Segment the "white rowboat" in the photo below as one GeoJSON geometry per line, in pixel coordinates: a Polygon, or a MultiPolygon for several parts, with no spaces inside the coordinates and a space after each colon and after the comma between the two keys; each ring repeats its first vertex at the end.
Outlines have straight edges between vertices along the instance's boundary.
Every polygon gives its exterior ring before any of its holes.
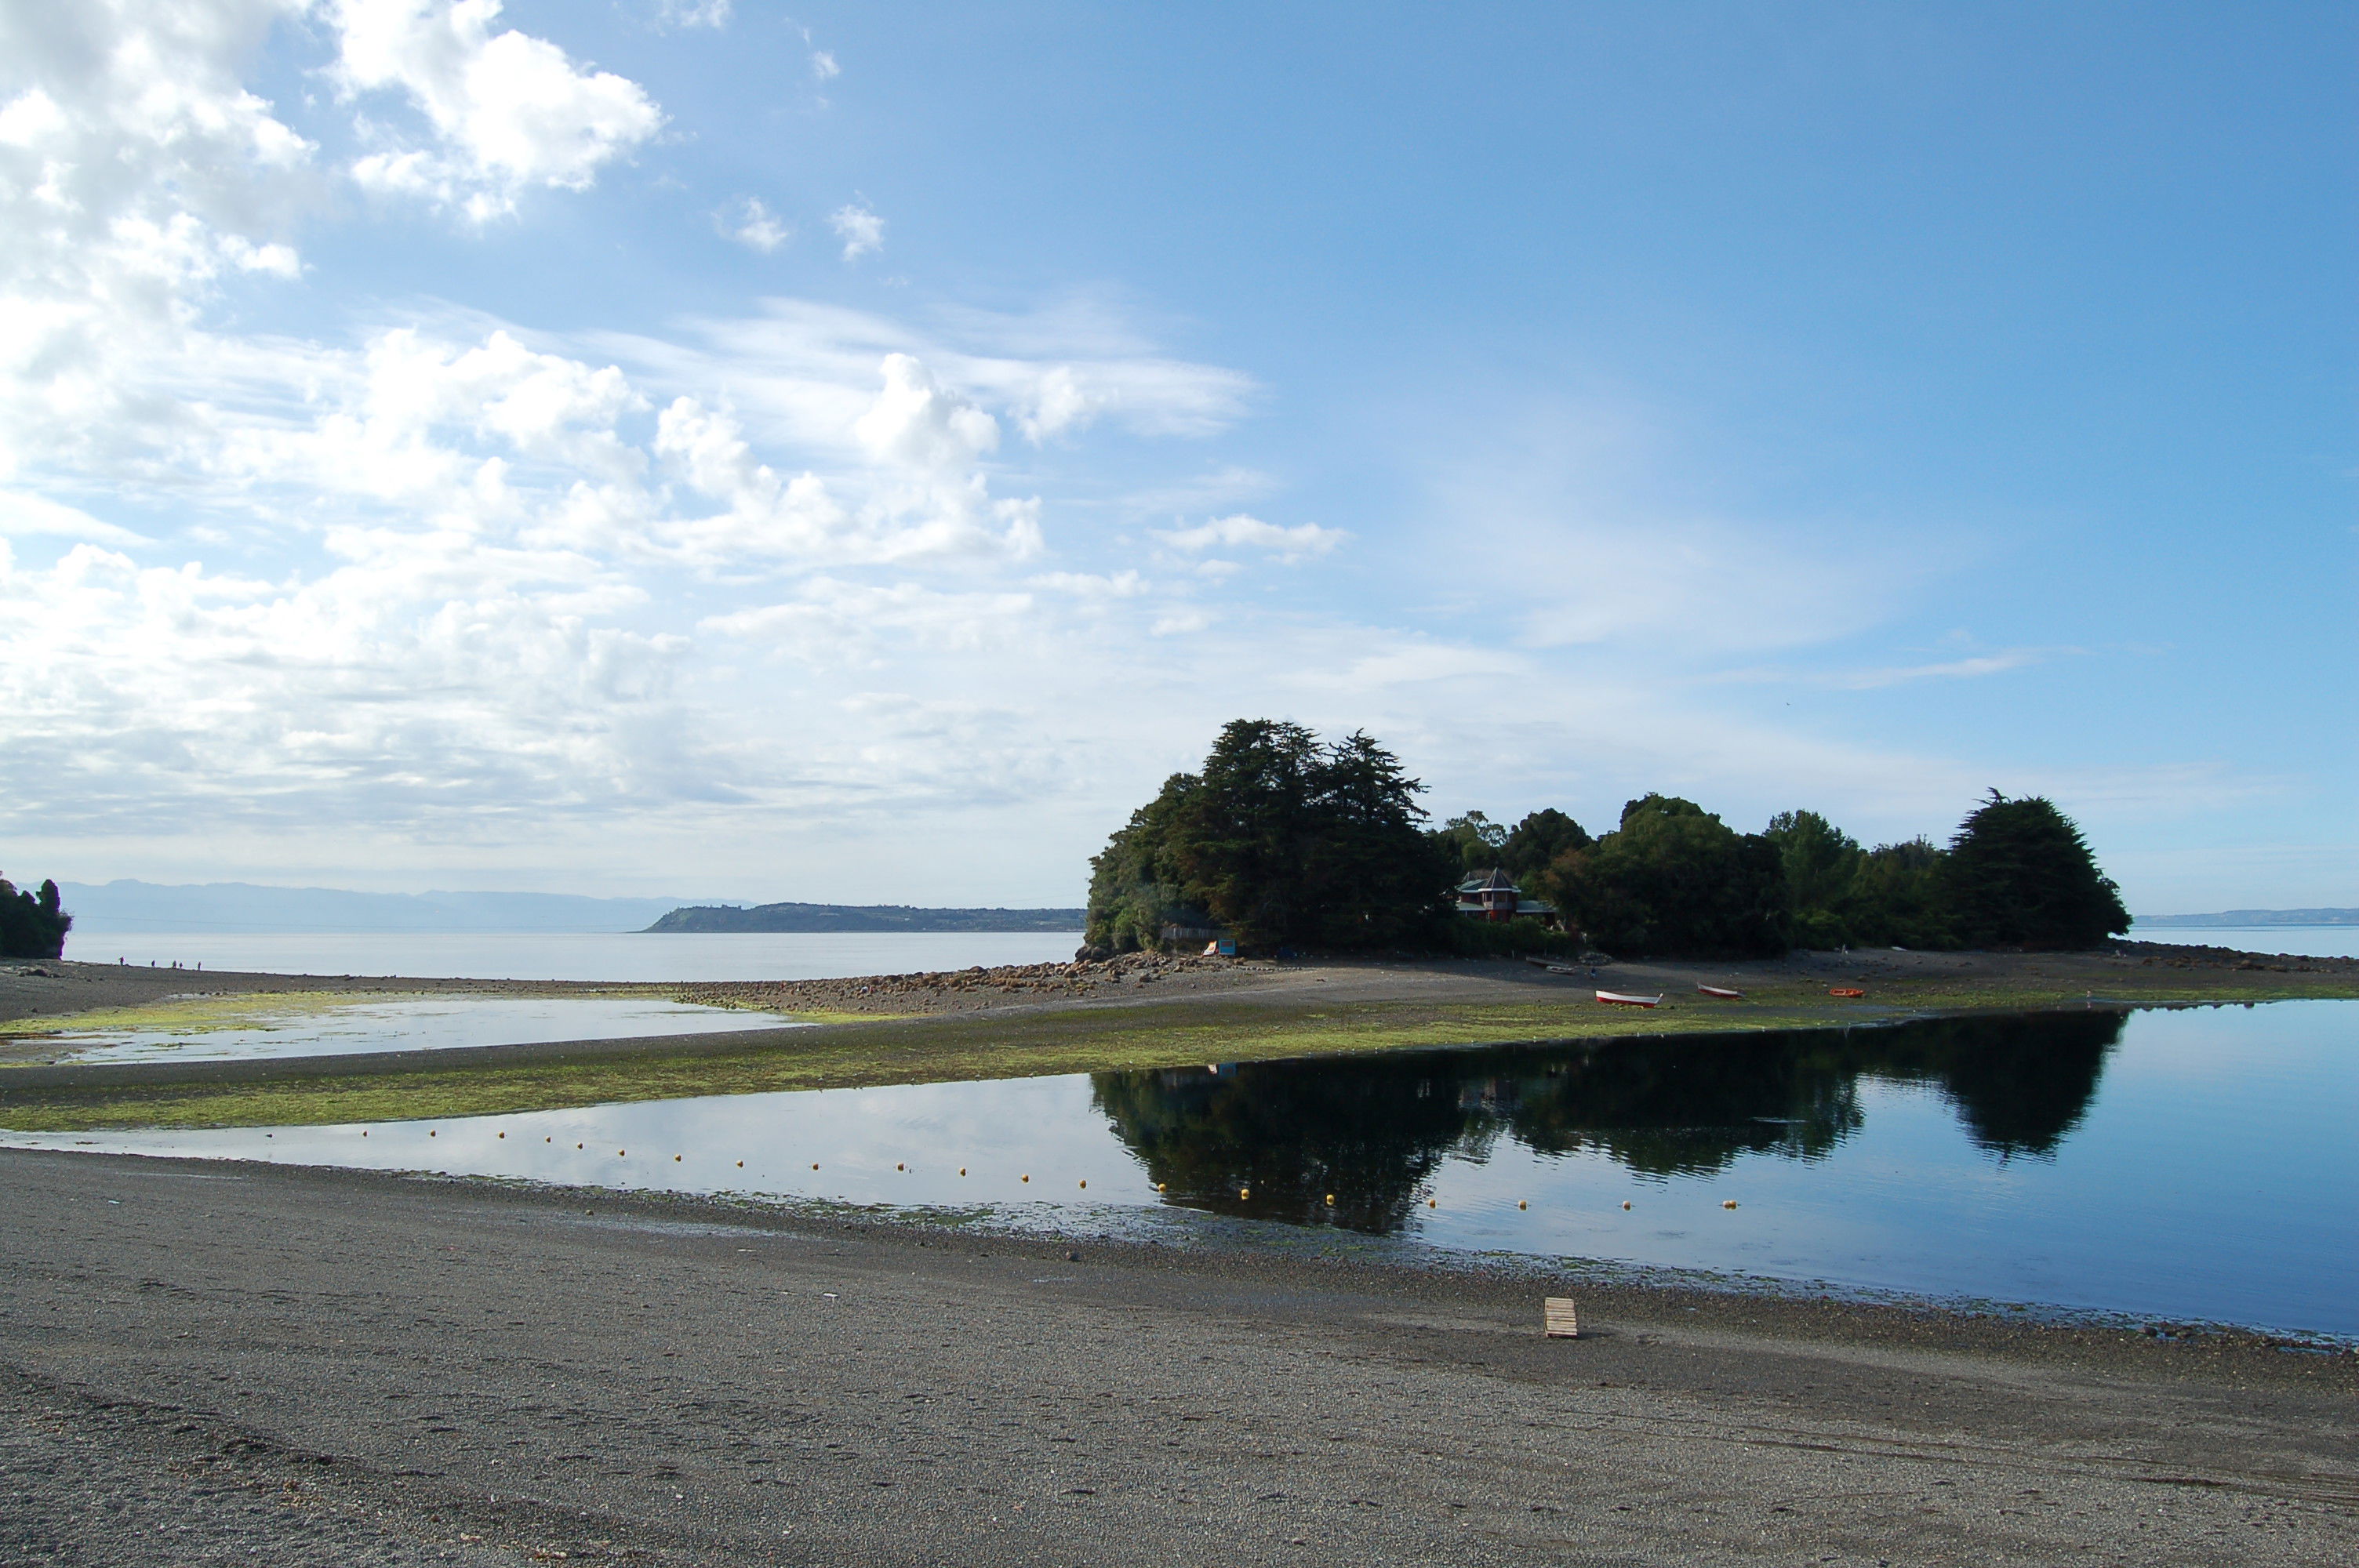
{"type": "Polygon", "coordinates": [[[1695,988],[1700,994],[1717,998],[1734,1000],[1742,1000],[1745,994],[1739,989],[1700,984],[1695,988]]]}
{"type": "Polygon", "coordinates": [[[1639,1007],[1651,1009],[1657,1007],[1663,1000],[1661,995],[1644,995],[1622,993],[1600,989],[1594,993],[1597,1000],[1602,1003],[1639,1007]]]}

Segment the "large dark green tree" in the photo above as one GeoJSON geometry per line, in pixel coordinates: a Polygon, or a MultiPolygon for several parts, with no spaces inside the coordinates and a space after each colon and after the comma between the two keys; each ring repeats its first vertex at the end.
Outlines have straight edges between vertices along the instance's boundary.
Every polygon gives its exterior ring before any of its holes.
{"type": "Polygon", "coordinates": [[[1328,949],[1366,948],[1430,939],[1452,867],[1421,829],[1424,815],[1415,799],[1422,788],[1386,750],[1362,732],[1328,744],[1303,726],[1273,720],[1235,720],[1223,728],[1199,773],[1175,775],[1093,860],[1088,940],[1115,949],[1155,945],[1164,925],[1218,924],[1250,951],[1291,946],[1328,949]]]}
{"type": "Polygon", "coordinates": [[[1784,811],[1772,817],[1763,835],[1777,849],[1791,899],[1791,937],[1799,946],[1830,949],[1852,939],[1851,905],[1858,872],[1866,857],[1859,843],[1813,811],[1784,811]]]}
{"type": "Polygon", "coordinates": [[[0,876],[0,957],[59,958],[73,917],[61,909],[60,890],[54,881],[44,880],[38,892],[19,890],[0,876]]]}
{"type": "Polygon", "coordinates": [[[1536,878],[1564,853],[1587,848],[1593,841],[1573,817],[1551,806],[1527,815],[1506,837],[1497,863],[1519,881],[1536,878]]]}
{"type": "Polygon", "coordinates": [[[1867,946],[1944,949],[1962,946],[1944,874],[1947,852],[1921,836],[1900,843],[1877,846],[1864,856],[1854,874],[1843,910],[1847,942],[1867,946]]]}
{"type": "Polygon", "coordinates": [[[1786,948],[1788,894],[1777,848],[1763,836],[1737,834],[1691,801],[1652,794],[1625,805],[1618,827],[1587,847],[1561,854],[1539,881],[1564,917],[1597,946],[1628,956],[1697,957],[1777,953],[1786,948]]]}
{"type": "Polygon", "coordinates": [[[1510,833],[1505,825],[1493,821],[1478,809],[1450,819],[1427,836],[1440,853],[1463,875],[1468,877],[1501,865],[1510,833]]]}
{"type": "Polygon", "coordinates": [[[1994,788],[1984,803],[1966,817],[1951,842],[1943,868],[1943,881],[1959,935],[1971,945],[2080,950],[2128,929],[2129,918],[2115,883],[2104,875],[2076,825],[2045,797],[2009,799],[1994,788]]]}

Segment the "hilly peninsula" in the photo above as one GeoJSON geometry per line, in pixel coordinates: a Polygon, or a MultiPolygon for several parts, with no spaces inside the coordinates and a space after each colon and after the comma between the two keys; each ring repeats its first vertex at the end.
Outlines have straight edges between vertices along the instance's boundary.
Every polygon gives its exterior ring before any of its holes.
{"type": "Polygon", "coordinates": [[[645,930],[658,933],[1081,932],[1086,921],[1084,909],[947,909],[889,905],[856,906],[777,902],[748,908],[727,905],[682,907],[670,911],[645,930]]]}

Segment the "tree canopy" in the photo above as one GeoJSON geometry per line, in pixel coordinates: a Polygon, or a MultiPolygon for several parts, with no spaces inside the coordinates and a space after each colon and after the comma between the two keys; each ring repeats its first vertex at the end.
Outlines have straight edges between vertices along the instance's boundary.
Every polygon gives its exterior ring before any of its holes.
{"type": "Polygon", "coordinates": [[[0,957],[57,958],[61,955],[64,939],[72,924],[72,916],[61,910],[60,891],[53,880],[44,880],[37,893],[19,890],[0,875],[0,957]]]}
{"type": "Polygon", "coordinates": [[[1617,828],[1590,845],[1560,854],[1539,881],[1565,918],[1584,931],[1593,943],[1621,954],[1667,956],[1750,955],[1783,952],[1788,945],[1786,876],[1777,846],[1761,835],[1738,835],[1692,801],[1653,793],[1625,805],[1617,828]]]}
{"type": "Polygon", "coordinates": [[[1223,927],[1248,951],[1293,946],[1349,950],[1431,939],[1452,869],[1421,830],[1420,784],[1406,774],[1397,759],[1362,731],[1331,742],[1291,722],[1239,719],[1223,727],[1199,773],[1173,775],[1093,860],[1087,939],[1117,950],[1157,944],[1166,925],[1223,927]]]}
{"type": "Polygon", "coordinates": [[[2077,826],[2045,797],[2009,800],[1994,788],[1984,803],[1967,816],[1951,843],[1944,877],[1961,937],[1974,945],[2068,949],[2088,947],[2108,935],[2127,931],[2130,921],[2115,883],[2103,874],[2077,826]]]}
{"type": "Polygon", "coordinates": [[[1117,950],[1161,945],[1166,929],[1223,929],[1249,950],[1435,946],[1471,953],[1571,951],[1574,939],[1629,957],[1734,957],[1837,946],[2085,947],[2128,928],[2128,914],[2075,825],[2045,798],[2011,800],[1994,790],[1941,848],[1924,837],[1868,848],[1813,810],[1780,811],[1759,834],[1741,834],[1692,801],[1654,793],[1626,803],[1615,829],[1594,840],[1563,810],[1532,810],[1512,827],[1473,809],[1426,830],[1421,786],[1391,753],[1361,731],[1330,743],[1297,723],[1239,719],[1223,728],[1198,773],[1174,774],[1093,859],[1087,926],[1090,944],[1117,950]],[[1474,923],[1451,914],[1452,884],[1495,868],[1557,907],[1566,933],[1531,917],[1474,923]]]}

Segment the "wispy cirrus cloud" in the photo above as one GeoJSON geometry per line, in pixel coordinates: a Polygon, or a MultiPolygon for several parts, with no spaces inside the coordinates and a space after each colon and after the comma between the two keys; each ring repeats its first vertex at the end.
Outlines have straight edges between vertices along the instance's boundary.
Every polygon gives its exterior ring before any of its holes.
{"type": "Polygon", "coordinates": [[[1171,548],[1187,552],[1199,552],[1216,547],[1258,549],[1288,563],[1328,553],[1349,536],[1344,531],[1307,523],[1284,527],[1242,513],[1158,532],[1154,536],[1171,548]]]}

